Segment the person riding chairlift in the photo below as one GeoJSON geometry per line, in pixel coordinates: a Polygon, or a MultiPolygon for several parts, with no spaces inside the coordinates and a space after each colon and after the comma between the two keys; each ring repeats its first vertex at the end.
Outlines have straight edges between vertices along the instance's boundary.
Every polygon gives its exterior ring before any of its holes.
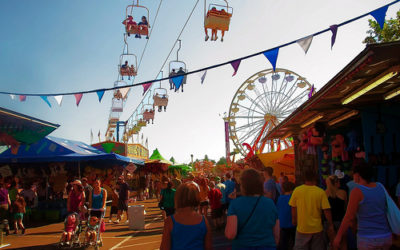
{"type": "Polygon", "coordinates": [[[177,75],[176,71],[174,70],[176,69],[172,69],[172,70],[169,75],[170,90],[173,90],[174,88],[174,84],[172,80],[173,77],[177,75]]]}
{"type": "Polygon", "coordinates": [[[128,15],[128,16],[122,23],[125,25],[128,36],[130,36],[130,31],[132,28],[133,27],[137,25],[138,24],[134,21],[132,16],[128,15]]]}
{"type": "MultiPolygon", "coordinates": [[[[186,73],[183,69],[183,67],[180,67],[177,73],[175,74],[178,75],[184,75],[186,73]]],[[[183,93],[183,85],[184,83],[182,79],[182,82],[181,87],[183,93]]],[[[175,89],[175,92],[179,91],[177,90],[179,89],[175,89]]]]}
{"type": "MultiPolygon", "coordinates": [[[[218,14],[221,15],[225,15],[229,17],[231,15],[228,13],[223,9],[219,11],[215,8],[217,7],[213,7],[209,12],[208,10],[207,17],[208,17],[210,13],[218,14]]],[[[217,29],[212,29],[211,41],[216,41],[218,39],[217,34],[217,29]]],[[[209,38],[208,34],[208,30],[206,27],[205,29],[206,36],[205,40],[206,42],[209,38]]],[[[223,30],[221,30],[221,36],[222,34],[221,41],[222,43],[225,31],[223,30]]]]}
{"type": "MultiPolygon", "coordinates": [[[[147,18],[144,16],[142,16],[141,20],[142,21],[138,23],[140,24],[138,24],[141,29],[141,30],[150,28],[150,27],[148,23],[147,18]]],[[[138,34],[134,37],[139,38],[141,38],[141,36],[142,35],[138,34]]],[[[146,39],[149,39],[148,35],[147,37],[146,35],[146,39]]]]}
{"type": "MultiPolygon", "coordinates": [[[[121,66],[121,76],[123,81],[123,73],[128,72],[126,71],[130,69],[129,68],[128,61],[124,61],[126,62],[121,66]]],[[[128,79],[130,79],[129,73],[128,75],[128,79]]]]}

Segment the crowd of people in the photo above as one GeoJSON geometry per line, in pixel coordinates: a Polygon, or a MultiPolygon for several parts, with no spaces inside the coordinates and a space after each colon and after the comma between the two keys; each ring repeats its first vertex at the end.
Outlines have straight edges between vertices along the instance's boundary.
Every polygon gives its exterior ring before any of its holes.
{"type": "MultiPolygon", "coordinates": [[[[232,249],[361,249],[390,249],[392,245],[392,231],[386,215],[387,207],[384,185],[374,181],[374,170],[369,164],[358,164],[352,171],[353,180],[346,183],[342,176],[332,175],[325,180],[326,186],[325,190],[317,185],[319,181],[317,171],[311,168],[303,172],[303,184],[296,187],[282,172],[278,180],[274,176],[272,167],[265,167],[261,172],[252,168],[247,168],[241,172],[240,177],[234,179],[229,172],[222,177],[209,175],[191,176],[183,180],[169,179],[164,180],[159,206],[163,210],[165,221],[162,241],[160,249],[212,249],[211,234],[224,228],[225,237],[232,241],[232,249]],[[208,212],[211,212],[211,222],[207,220],[208,212]]],[[[399,183],[396,195],[400,206],[399,183]]]]}

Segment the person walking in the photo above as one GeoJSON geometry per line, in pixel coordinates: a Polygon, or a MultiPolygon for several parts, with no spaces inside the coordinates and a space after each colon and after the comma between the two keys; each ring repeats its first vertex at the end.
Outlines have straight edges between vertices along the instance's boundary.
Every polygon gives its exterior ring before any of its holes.
{"type": "Polygon", "coordinates": [[[201,250],[203,249],[208,250],[212,249],[212,240],[211,229],[205,216],[199,214],[196,210],[200,204],[199,186],[193,182],[187,182],[180,185],[176,192],[175,201],[176,212],[174,215],[167,217],[164,221],[164,226],[162,240],[160,247],[160,250],[184,250],[188,249],[195,250],[201,250]]]}
{"type": "Polygon", "coordinates": [[[23,217],[26,211],[26,204],[24,199],[23,196],[18,193],[17,192],[16,199],[13,203],[12,208],[14,223],[14,234],[16,234],[18,233],[18,229],[19,227],[22,231],[21,234],[25,234],[25,228],[23,224],[23,217]]]}
{"type": "Polygon", "coordinates": [[[279,196],[277,202],[278,216],[280,223],[280,239],[278,249],[281,250],[289,250],[293,249],[295,241],[296,227],[292,223],[292,219],[291,208],[289,204],[288,204],[295,186],[295,184],[291,182],[283,182],[282,185],[283,194],[279,196]]]}
{"type": "Polygon", "coordinates": [[[176,190],[172,188],[173,185],[171,181],[169,181],[166,189],[162,189],[161,192],[161,202],[162,200],[161,208],[163,211],[163,217],[164,219],[168,217],[169,216],[173,215],[175,211],[174,200],[176,190]]]}
{"type": "MultiPolygon", "coordinates": [[[[4,223],[8,218],[8,214],[11,203],[7,187],[7,183],[4,182],[4,180],[1,180],[0,183],[0,223],[4,223]]],[[[9,233],[9,226],[7,222],[5,229],[7,236],[9,233]]]]}
{"type": "Polygon", "coordinates": [[[265,196],[271,199],[276,203],[277,199],[279,195],[276,183],[273,178],[273,168],[271,167],[265,167],[263,170],[264,177],[265,179],[263,187],[264,187],[264,192],[265,196]]]}
{"type": "Polygon", "coordinates": [[[118,183],[119,187],[118,192],[118,216],[116,221],[115,222],[115,223],[119,223],[122,219],[123,211],[124,213],[125,210],[127,219],[126,222],[127,223],[129,222],[128,217],[128,205],[129,193],[129,189],[130,189],[128,185],[125,181],[124,176],[120,175],[122,176],[118,177],[118,183]]]}
{"type": "Polygon", "coordinates": [[[93,184],[93,188],[89,201],[89,208],[91,208],[92,209],[91,214],[92,216],[96,216],[97,218],[101,218],[103,214],[104,212],[105,214],[107,195],[107,191],[101,187],[101,183],[100,179],[97,178],[93,184]]]}
{"type": "Polygon", "coordinates": [[[333,227],[329,201],[324,190],[316,186],[317,175],[315,170],[310,167],[305,171],[303,172],[305,183],[294,190],[288,204],[292,207],[292,224],[297,226],[295,244],[294,249],[300,250],[305,249],[316,249],[321,250],[326,249],[327,245],[324,241],[323,225],[322,222],[321,214],[324,213],[328,227],[328,234],[330,241],[333,241],[334,230],[333,227]]]}
{"type": "Polygon", "coordinates": [[[218,230],[223,227],[223,213],[221,201],[222,195],[221,191],[217,188],[214,181],[210,181],[210,191],[208,192],[208,196],[210,203],[212,221],[213,219],[214,228],[218,230]]]}
{"type": "Polygon", "coordinates": [[[275,249],[279,238],[279,227],[278,212],[272,200],[264,196],[263,183],[262,175],[254,169],[249,168],[243,171],[240,178],[241,186],[242,196],[232,200],[228,210],[227,224],[225,230],[225,235],[228,239],[233,240],[232,245],[232,249],[275,249]]]}
{"type": "Polygon", "coordinates": [[[209,180],[204,177],[201,177],[198,182],[198,184],[200,188],[200,212],[202,215],[207,216],[208,208],[209,204],[208,195],[209,190],[208,181],[209,180]]]}
{"type": "Polygon", "coordinates": [[[85,195],[84,190],[80,181],[79,180],[75,180],[72,184],[72,191],[70,191],[68,196],[67,203],[67,209],[68,213],[72,213],[75,212],[79,214],[85,210],[83,208],[85,200],[85,195]]]}
{"type": "Polygon", "coordinates": [[[233,199],[229,198],[229,196],[230,194],[234,192],[235,188],[235,184],[231,179],[231,175],[230,173],[226,173],[225,178],[225,183],[224,181],[225,187],[225,195],[226,209],[228,209],[231,201],[233,199]]]}
{"type": "Polygon", "coordinates": [[[386,201],[385,189],[383,185],[377,182],[373,182],[374,172],[372,166],[365,164],[355,165],[353,172],[353,176],[354,180],[358,185],[351,191],[348,206],[343,220],[334,241],[334,247],[339,249],[343,238],[351,224],[357,219],[357,248],[360,250],[387,250],[391,248],[392,242],[392,234],[386,215],[387,206],[386,201]]]}
{"type": "MultiPolygon", "coordinates": [[[[331,210],[333,225],[336,232],[340,228],[341,222],[343,219],[346,211],[347,201],[347,195],[346,191],[340,188],[340,179],[335,175],[330,175],[326,180],[327,187],[326,192],[331,208],[331,210]]],[[[345,236],[342,241],[340,249],[345,250],[347,249],[347,241],[345,236]]]]}

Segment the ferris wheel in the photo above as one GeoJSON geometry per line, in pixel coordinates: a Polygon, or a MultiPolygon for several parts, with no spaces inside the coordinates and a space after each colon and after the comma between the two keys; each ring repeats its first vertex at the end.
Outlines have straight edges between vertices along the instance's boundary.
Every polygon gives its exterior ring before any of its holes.
{"type": "Polygon", "coordinates": [[[233,98],[230,106],[228,119],[230,131],[230,138],[236,148],[244,157],[255,153],[259,153],[277,151],[294,146],[289,136],[282,140],[266,140],[266,135],[283,120],[305,101],[307,100],[309,94],[314,90],[312,85],[303,77],[291,71],[284,69],[276,69],[275,72],[271,69],[266,69],[253,75],[244,82],[239,88],[233,98]]]}

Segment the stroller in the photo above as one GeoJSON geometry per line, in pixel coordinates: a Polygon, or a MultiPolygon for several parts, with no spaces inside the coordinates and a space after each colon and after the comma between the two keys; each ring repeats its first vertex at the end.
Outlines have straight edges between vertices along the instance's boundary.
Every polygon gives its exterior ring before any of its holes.
{"type": "Polygon", "coordinates": [[[102,239],[100,234],[101,232],[101,226],[103,222],[104,224],[104,219],[105,211],[102,209],[89,209],[89,216],[87,222],[85,233],[85,238],[84,245],[87,247],[94,247],[94,249],[99,249],[103,244],[102,239]],[[99,217],[94,215],[96,214],[100,215],[99,217]]]}
{"type": "Polygon", "coordinates": [[[79,216],[76,212],[68,214],[64,221],[64,230],[62,235],[60,239],[59,246],[61,248],[68,248],[79,247],[81,246],[79,238],[79,235],[81,231],[80,216],[79,216]]]}

